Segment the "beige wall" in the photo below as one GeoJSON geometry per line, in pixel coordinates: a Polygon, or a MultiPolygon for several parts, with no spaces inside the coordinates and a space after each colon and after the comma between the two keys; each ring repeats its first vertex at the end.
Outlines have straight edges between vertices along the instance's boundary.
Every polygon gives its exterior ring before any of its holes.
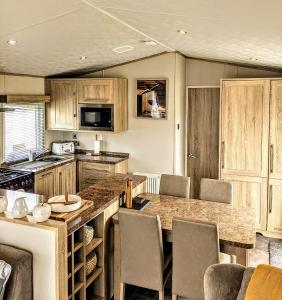
{"type": "Polygon", "coordinates": [[[252,68],[250,68],[235,66],[223,63],[217,63],[204,61],[193,59],[186,59],[186,84],[189,86],[219,86],[221,78],[231,78],[264,77],[281,77],[282,73],[274,72],[252,68]]]}
{"type": "MultiPolygon", "coordinates": [[[[178,57],[180,55],[173,53],[163,55],[132,63],[105,70],[104,77],[123,77],[128,79],[128,96],[129,112],[128,121],[129,127],[127,132],[115,134],[104,134],[103,136],[105,143],[104,149],[111,151],[130,152],[129,169],[130,172],[138,171],[142,172],[173,173],[181,173],[182,168],[179,158],[176,165],[175,158],[178,151],[183,157],[181,146],[176,146],[175,139],[176,118],[175,107],[175,102],[182,101],[184,104],[185,76],[185,59],[178,57]],[[135,117],[136,113],[136,78],[164,78],[168,79],[168,93],[167,97],[168,113],[167,120],[159,120],[139,119],[135,117]],[[177,79],[177,88],[175,83],[177,79]]],[[[82,148],[92,149],[93,140],[95,139],[95,133],[84,132],[79,132],[78,135],[82,148]]],[[[102,77],[103,74],[101,73],[88,74],[87,77],[102,77]]],[[[71,133],[65,132],[64,136],[65,140],[71,138],[71,133]]],[[[177,121],[182,123],[181,116],[177,114],[177,121]]],[[[177,143],[181,140],[178,136],[177,143]]],[[[185,124],[181,124],[182,129],[185,124]]]]}

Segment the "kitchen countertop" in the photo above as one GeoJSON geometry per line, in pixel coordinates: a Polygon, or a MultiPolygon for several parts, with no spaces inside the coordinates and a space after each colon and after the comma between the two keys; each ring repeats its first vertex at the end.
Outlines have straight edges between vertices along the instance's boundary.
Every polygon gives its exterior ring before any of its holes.
{"type": "MultiPolygon", "coordinates": [[[[172,230],[172,217],[180,217],[217,223],[219,230],[219,237],[221,245],[228,245],[241,248],[249,249],[254,248],[256,238],[255,231],[255,210],[251,208],[235,208],[230,204],[221,203],[201,200],[176,197],[146,193],[139,196],[152,201],[143,211],[159,215],[160,217],[162,229],[170,234],[172,230]]],[[[113,220],[116,224],[118,221],[117,215],[114,215],[113,220]]]]}
{"type": "MultiPolygon", "coordinates": [[[[142,176],[135,175],[117,174],[111,174],[111,176],[106,180],[103,179],[99,180],[93,185],[89,187],[78,193],[79,196],[84,200],[88,200],[93,201],[93,205],[89,208],[81,213],[67,224],[68,231],[69,233],[75,230],[93,218],[98,215],[105,209],[116,201],[118,201],[121,194],[125,192],[127,179],[132,179],[134,188],[146,181],[146,177],[142,176]]],[[[5,195],[8,200],[8,210],[11,210],[14,204],[15,199],[22,197],[26,197],[26,202],[30,212],[36,204],[46,201],[46,197],[40,195],[22,192],[13,191],[0,189],[0,195],[5,195]]],[[[26,217],[25,218],[19,219],[14,219],[13,221],[17,222],[17,220],[21,223],[25,222],[30,224],[26,217]]],[[[45,225],[46,223],[50,225],[51,218],[47,222],[39,223],[40,224],[45,225]]],[[[3,212],[0,216],[6,218],[3,212]]]]}
{"type": "Polygon", "coordinates": [[[11,165],[10,168],[18,170],[31,171],[36,174],[45,171],[47,171],[53,168],[69,163],[73,161],[82,161],[99,163],[106,164],[116,164],[128,159],[130,154],[125,153],[107,152],[103,151],[100,155],[86,155],[87,151],[83,150],[83,151],[80,150],[79,152],[72,155],[61,155],[65,159],[58,161],[46,162],[41,164],[37,161],[31,162],[26,162],[15,165],[11,165]]]}

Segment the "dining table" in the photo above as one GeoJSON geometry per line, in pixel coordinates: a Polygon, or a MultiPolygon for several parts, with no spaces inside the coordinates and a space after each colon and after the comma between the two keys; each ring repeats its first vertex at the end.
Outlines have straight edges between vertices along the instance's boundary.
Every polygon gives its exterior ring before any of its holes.
{"type": "MultiPolygon", "coordinates": [[[[159,215],[163,234],[163,240],[172,242],[172,221],[173,217],[178,217],[209,222],[215,222],[218,226],[218,231],[220,247],[221,252],[236,256],[236,262],[246,266],[248,265],[248,250],[255,247],[256,235],[255,227],[256,213],[254,208],[250,207],[236,207],[232,204],[178,197],[157,194],[145,193],[138,196],[150,201],[142,211],[159,215]]],[[[119,300],[120,266],[120,231],[117,212],[112,218],[114,225],[115,240],[114,249],[114,298],[119,300]]]]}

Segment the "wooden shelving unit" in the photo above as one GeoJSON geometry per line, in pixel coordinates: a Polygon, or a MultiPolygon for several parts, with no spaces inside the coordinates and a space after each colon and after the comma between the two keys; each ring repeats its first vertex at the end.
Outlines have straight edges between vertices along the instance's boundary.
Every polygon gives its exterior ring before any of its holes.
{"type": "Polygon", "coordinates": [[[104,271],[104,249],[103,244],[104,224],[103,213],[75,231],[69,235],[67,245],[68,245],[67,254],[68,268],[67,272],[68,288],[68,300],[86,300],[90,299],[101,300],[104,298],[104,286],[105,286],[103,273],[104,271]],[[97,266],[89,276],[86,275],[86,265],[88,257],[95,250],[98,259],[97,266]],[[87,246],[85,240],[85,235],[86,225],[92,226],[94,228],[95,236],[91,242],[87,246]]]}

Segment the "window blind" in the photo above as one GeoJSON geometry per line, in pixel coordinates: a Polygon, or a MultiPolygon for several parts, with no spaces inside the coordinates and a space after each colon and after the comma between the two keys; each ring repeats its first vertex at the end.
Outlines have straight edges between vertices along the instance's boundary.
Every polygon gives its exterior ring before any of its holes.
{"type": "Polygon", "coordinates": [[[4,113],[4,159],[6,163],[13,162],[28,159],[30,150],[37,151],[42,151],[44,148],[44,104],[39,104],[30,103],[26,104],[5,104],[5,107],[13,109],[4,113]]]}

